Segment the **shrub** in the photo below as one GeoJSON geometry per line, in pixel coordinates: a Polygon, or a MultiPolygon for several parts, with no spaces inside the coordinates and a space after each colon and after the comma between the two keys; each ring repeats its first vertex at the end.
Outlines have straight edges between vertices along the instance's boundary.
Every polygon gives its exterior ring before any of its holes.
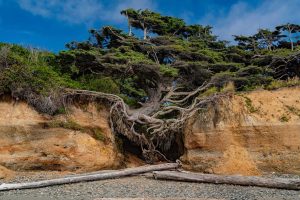
{"type": "Polygon", "coordinates": [[[226,71],[234,72],[237,71],[244,66],[243,64],[239,63],[228,63],[222,62],[220,63],[210,64],[209,67],[210,70],[216,73],[218,73],[226,71]]]}
{"type": "Polygon", "coordinates": [[[115,94],[119,94],[120,92],[119,86],[117,85],[111,77],[105,77],[101,78],[96,78],[92,79],[92,78],[88,81],[87,85],[88,89],[101,92],[115,94]]]}
{"type": "Polygon", "coordinates": [[[300,85],[300,81],[298,77],[292,77],[294,78],[290,78],[286,80],[274,80],[269,84],[265,86],[265,89],[272,90],[277,89],[283,87],[288,87],[300,85]]]}
{"type": "Polygon", "coordinates": [[[161,73],[165,76],[172,77],[177,77],[178,75],[179,70],[170,66],[166,65],[160,65],[159,69],[161,73]]]}
{"type": "Polygon", "coordinates": [[[252,104],[252,100],[248,97],[243,96],[245,99],[246,106],[250,113],[253,113],[258,112],[258,108],[255,108],[252,104]]]}
{"type": "Polygon", "coordinates": [[[85,130],[84,127],[83,127],[74,121],[69,119],[65,121],[58,120],[50,121],[52,122],[47,122],[45,125],[46,128],[62,128],[69,129],[77,131],[81,131],[83,132],[85,130]]]}
{"type": "Polygon", "coordinates": [[[204,92],[199,95],[199,97],[205,97],[213,95],[217,93],[218,93],[218,88],[216,87],[211,87],[204,92]]]}
{"type": "Polygon", "coordinates": [[[91,130],[93,134],[96,139],[102,141],[102,142],[106,142],[107,139],[100,128],[92,128],[91,130]]]}
{"type": "Polygon", "coordinates": [[[214,63],[218,62],[222,62],[223,60],[223,54],[219,52],[210,50],[208,49],[201,49],[203,50],[199,50],[198,53],[200,53],[210,58],[214,63]]]}
{"type": "Polygon", "coordinates": [[[221,72],[216,74],[211,78],[211,82],[217,87],[220,88],[222,87],[229,82],[233,80],[234,80],[235,74],[236,73],[225,71],[227,72],[221,72]]]}
{"type": "Polygon", "coordinates": [[[282,122],[288,122],[290,118],[290,117],[284,114],[278,119],[282,122]]]}
{"type": "Polygon", "coordinates": [[[286,108],[292,113],[296,115],[300,118],[300,109],[299,109],[295,107],[286,105],[286,108]]]}

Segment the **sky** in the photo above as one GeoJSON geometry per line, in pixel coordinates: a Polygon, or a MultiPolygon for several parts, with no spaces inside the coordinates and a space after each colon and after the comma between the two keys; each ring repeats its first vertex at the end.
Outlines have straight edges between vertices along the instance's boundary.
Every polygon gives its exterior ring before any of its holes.
{"type": "Polygon", "coordinates": [[[64,49],[65,44],[71,41],[84,41],[89,37],[88,30],[92,28],[98,29],[103,26],[108,25],[112,25],[127,31],[126,19],[120,15],[120,10],[127,8],[142,9],[147,8],[165,15],[175,16],[183,19],[189,24],[212,25],[214,34],[218,35],[219,39],[232,41],[232,35],[238,35],[242,34],[247,35],[254,34],[257,29],[262,28],[273,28],[277,25],[284,23],[296,23],[300,24],[300,0],[0,0],[0,42],[6,42],[19,44],[56,52],[64,49]]]}

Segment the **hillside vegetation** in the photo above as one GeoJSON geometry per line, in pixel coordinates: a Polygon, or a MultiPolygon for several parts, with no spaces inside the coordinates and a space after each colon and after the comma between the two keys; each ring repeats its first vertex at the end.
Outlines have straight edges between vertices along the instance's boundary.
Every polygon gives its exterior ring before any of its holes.
{"type": "Polygon", "coordinates": [[[227,41],[218,40],[218,37],[212,34],[212,27],[208,26],[186,24],[182,19],[166,16],[147,10],[138,10],[128,9],[120,12],[128,21],[128,33],[111,26],[90,30],[90,36],[87,41],[80,42],[74,41],[67,44],[67,49],[56,54],[32,48],[25,48],[19,45],[0,43],[0,94],[9,94],[17,100],[25,100],[40,112],[52,115],[64,113],[65,105],[73,98],[96,101],[100,100],[111,107],[111,128],[115,134],[125,136],[131,141],[141,146],[145,159],[152,161],[163,158],[171,159],[168,152],[177,142],[186,120],[208,104],[215,103],[218,98],[225,96],[228,92],[253,90],[258,88],[273,89],[300,84],[300,57],[298,36],[300,31],[300,26],[293,24],[278,25],[274,30],[261,29],[253,36],[234,36],[237,45],[229,45],[227,41]],[[143,37],[138,36],[142,33],[143,37]]]}

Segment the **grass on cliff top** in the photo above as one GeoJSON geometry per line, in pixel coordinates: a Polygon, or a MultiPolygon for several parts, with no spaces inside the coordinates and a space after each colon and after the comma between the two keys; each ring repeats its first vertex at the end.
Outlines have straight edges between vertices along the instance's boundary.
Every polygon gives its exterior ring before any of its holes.
{"type": "Polygon", "coordinates": [[[283,87],[287,87],[298,86],[300,85],[300,81],[299,77],[292,77],[294,78],[290,78],[286,80],[273,80],[270,84],[265,87],[267,90],[271,90],[278,89],[283,87]]]}

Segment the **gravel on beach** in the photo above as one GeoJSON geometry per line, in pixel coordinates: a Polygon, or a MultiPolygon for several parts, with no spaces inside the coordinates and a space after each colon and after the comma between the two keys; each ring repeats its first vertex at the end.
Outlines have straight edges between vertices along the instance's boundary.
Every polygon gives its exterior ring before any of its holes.
{"type": "MultiPolygon", "coordinates": [[[[300,191],[274,189],[255,187],[249,187],[229,185],[221,185],[194,183],[156,180],[148,178],[141,174],[140,176],[128,177],[123,178],[81,183],[48,187],[35,189],[19,190],[0,192],[0,200],[46,200],[50,199],[63,200],[99,200],[107,198],[131,198],[154,199],[160,199],[165,198],[169,200],[171,199],[175,199],[179,200],[184,199],[219,200],[300,200],[300,191]]],[[[55,174],[41,174],[29,177],[27,176],[20,176],[16,179],[12,180],[12,182],[19,182],[45,179],[59,177],[55,174]]]]}

